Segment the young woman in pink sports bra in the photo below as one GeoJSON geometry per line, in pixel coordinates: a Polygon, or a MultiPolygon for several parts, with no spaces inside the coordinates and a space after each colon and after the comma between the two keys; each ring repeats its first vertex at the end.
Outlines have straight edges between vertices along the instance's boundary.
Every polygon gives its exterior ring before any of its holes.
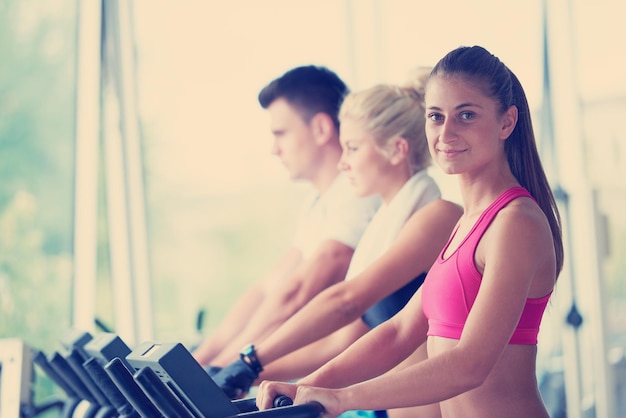
{"type": "Polygon", "coordinates": [[[558,211],[538,155],[525,93],[516,76],[496,57],[481,46],[456,48],[439,61],[432,71],[426,90],[426,132],[432,157],[444,172],[457,175],[463,201],[464,213],[447,244],[431,268],[423,286],[400,313],[359,340],[342,354],[296,385],[264,381],[257,396],[257,402],[261,408],[269,407],[275,394],[287,394],[299,403],[318,401],[326,408],[326,417],[334,417],[349,409],[383,409],[440,403],[442,417],[472,418],[497,417],[517,418],[549,417],[537,387],[536,373],[537,335],[543,314],[563,264],[563,249],[558,211]],[[423,343],[427,344],[428,358],[416,365],[386,373],[423,343]]]}

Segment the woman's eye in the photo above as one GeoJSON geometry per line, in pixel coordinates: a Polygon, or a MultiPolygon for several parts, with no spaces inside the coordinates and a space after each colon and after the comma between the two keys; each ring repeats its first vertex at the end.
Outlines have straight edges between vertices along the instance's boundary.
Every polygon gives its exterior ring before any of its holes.
{"type": "Polygon", "coordinates": [[[464,112],[460,114],[460,118],[463,120],[468,120],[473,119],[474,115],[473,113],[469,112],[464,112]]]}
{"type": "Polygon", "coordinates": [[[434,121],[438,121],[442,119],[442,117],[440,114],[434,113],[430,113],[427,115],[427,119],[434,121]]]}

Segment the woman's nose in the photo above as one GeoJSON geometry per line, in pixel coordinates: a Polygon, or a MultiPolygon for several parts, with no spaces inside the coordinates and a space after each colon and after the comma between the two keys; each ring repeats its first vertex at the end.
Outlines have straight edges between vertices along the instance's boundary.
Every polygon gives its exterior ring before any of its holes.
{"type": "Polygon", "coordinates": [[[457,135],[456,128],[454,124],[454,120],[450,119],[446,119],[442,124],[439,134],[439,140],[443,142],[448,142],[453,141],[457,139],[457,135]]]}
{"type": "Polygon", "coordinates": [[[277,140],[274,140],[271,146],[270,151],[271,154],[277,156],[280,154],[280,151],[277,140]]]}
{"type": "Polygon", "coordinates": [[[337,166],[340,171],[346,171],[350,168],[342,154],[342,156],[339,161],[337,166]]]}

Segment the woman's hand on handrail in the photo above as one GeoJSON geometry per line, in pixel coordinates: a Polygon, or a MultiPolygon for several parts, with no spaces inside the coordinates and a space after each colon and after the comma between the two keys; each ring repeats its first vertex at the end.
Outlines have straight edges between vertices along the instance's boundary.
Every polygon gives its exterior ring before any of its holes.
{"type": "Polygon", "coordinates": [[[325,410],[323,417],[328,418],[333,418],[346,411],[341,408],[341,403],[337,395],[341,389],[329,389],[283,382],[263,381],[260,385],[256,397],[257,406],[261,411],[275,407],[274,403],[276,398],[282,395],[287,397],[293,399],[294,405],[299,405],[313,403],[321,404],[325,410]]]}

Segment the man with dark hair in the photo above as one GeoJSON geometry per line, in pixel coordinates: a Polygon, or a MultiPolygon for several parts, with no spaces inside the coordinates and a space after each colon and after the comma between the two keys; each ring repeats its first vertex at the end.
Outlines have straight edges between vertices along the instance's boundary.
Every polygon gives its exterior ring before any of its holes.
{"type": "MultiPolygon", "coordinates": [[[[215,332],[194,351],[194,358],[211,373],[233,362],[234,356],[243,346],[252,341],[259,342],[301,308],[322,290],[344,279],[354,250],[366,226],[380,204],[379,197],[360,198],[356,196],[347,179],[340,172],[338,165],[342,152],[339,137],[338,110],[349,89],[335,73],[324,67],[304,66],[292,69],[263,88],[258,97],[259,103],[269,114],[271,131],[274,137],[272,152],[279,157],[293,179],[310,182],[316,191],[305,206],[292,244],[268,272],[240,297],[215,332]]],[[[247,347],[246,353],[253,351],[253,347],[247,347]]]]}
{"type": "Polygon", "coordinates": [[[342,101],[349,91],[346,85],[335,73],[324,67],[308,66],[296,68],[287,72],[281,77],[268,84],[258,95],[258,101],[265,110],[277,99],[284,98],[296,109],[307,122],[317,113],[325,113],[331,117],[336,127],[339,128],[338,114],[342,101]]]}

